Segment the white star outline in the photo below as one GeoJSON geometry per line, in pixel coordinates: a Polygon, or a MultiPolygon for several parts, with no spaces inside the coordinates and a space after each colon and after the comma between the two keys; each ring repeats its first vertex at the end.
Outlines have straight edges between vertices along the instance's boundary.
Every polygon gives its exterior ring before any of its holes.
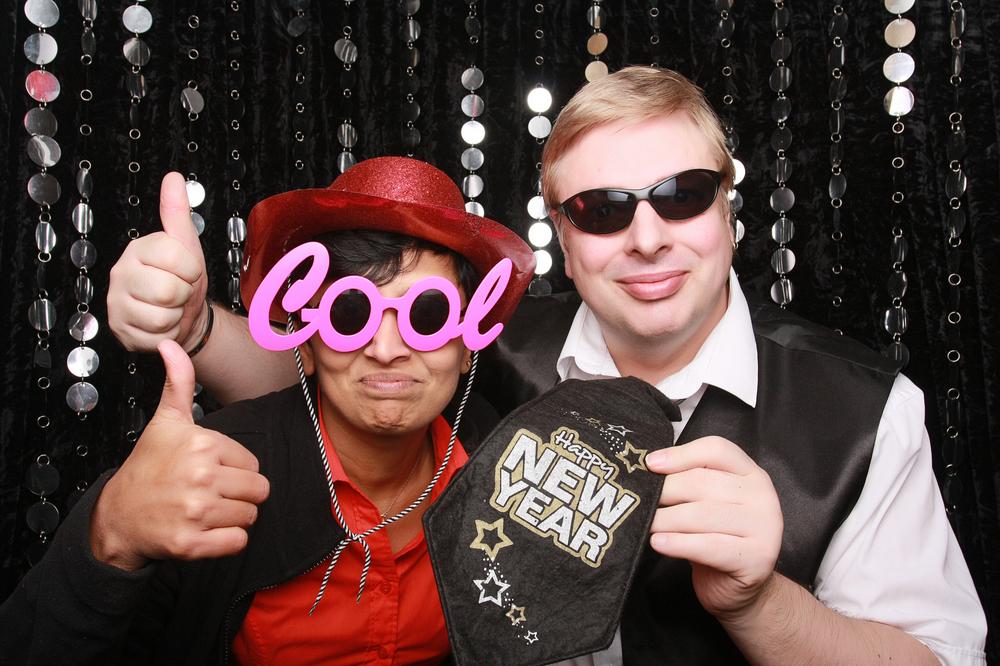
{"type": "Polygon", "coordinates": [[[472,580],[480,592],[479,599],[479,604],[490,602],[502,607],[503,605],[502,597],[504,592],[511,586],[499,580],[495,569],[489,569],[486,579],[472,580]],[[495,595],[488,595],[485,587],[487,583],[491,583],[497,587],[495,595]]]}

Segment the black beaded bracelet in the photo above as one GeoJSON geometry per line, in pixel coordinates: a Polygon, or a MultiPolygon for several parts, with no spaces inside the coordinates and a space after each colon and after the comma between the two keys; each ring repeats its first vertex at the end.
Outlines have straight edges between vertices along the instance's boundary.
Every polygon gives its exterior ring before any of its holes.
{"type": "Polygon", "coordinates": [[[200,340],[188,353],[189,358],[192,358],[203,349],[207,342],[213,329],[214,321],[214,311],[210,303],[208,305],[208,318],[205,330],[200,340]]]}

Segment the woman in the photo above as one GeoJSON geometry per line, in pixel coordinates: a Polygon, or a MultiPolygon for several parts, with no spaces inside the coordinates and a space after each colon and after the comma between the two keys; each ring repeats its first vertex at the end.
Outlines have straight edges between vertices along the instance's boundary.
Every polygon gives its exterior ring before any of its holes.
{"type": "MultiPolygon", "coordinates": [[[[382,158],[359,163],[326,189],[288,192],[264,200],[251,213],[241,289],[246,302],[257,308],[256,292],[285,254],[307,241],[319,240],[330,257],[320,288],[302,296],[300,271],[263,306],[273,322],[287,322],[289,335],[308,329],[310,321],[328,317],[332,336],[354,342],[338,352],[323,344],[327,336],[312,335],[297,348],[300,385],[212,413],[202,423],[252,454],[270,487],[263,502],[221,483],[205,514],[220,515],[236,506],[258,504],[256,519],[247,519],[247,545],[224,558],[152,561],[148,546],[135,553],[141,566],[120,568],[100,545],[136,543],[146,521],[129,520],[129,509],[142,499],[138,470],[154,436],[164,442],[177,438],[177,428],[149,428],[117,475],[95,484],[58,532],[53,546],[4,607],[2,615],[24,628],[20,649],[26,660],[73,662],[120,655],[131,663],[437,663],[450,653],[419,518],[466,459],[465,449],[476,437],[457,439],[469,385],[463,386],[453,425],[440,415],[475,362],[462,339],[434,335],[456,324],[455,306],[492,304],[475,333],[487,332],[510,316],[533,271],[532,252],[518,237],[498,223],[465,213],[462,195],[444,173],[414,159],[382,158]],[[506,258],[513,264],[505,292],[473,293],[474,282],[506,258]],[[280,306],[294,302],[296,284],[301,306],[288,313],[280,306]],[[347,277],[360,289],[335,289],[347,277]],[[461,303],[448,300],[452,288],[461,303]],[[429,338],[441,343],[429,350],[429,338]]],[[[165,475],[184,463],[162,466],[165,475]]]]}

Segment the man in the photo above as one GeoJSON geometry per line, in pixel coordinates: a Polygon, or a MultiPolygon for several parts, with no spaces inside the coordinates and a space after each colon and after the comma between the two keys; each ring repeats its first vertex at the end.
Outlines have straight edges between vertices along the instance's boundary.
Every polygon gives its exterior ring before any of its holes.
{"type": "MultiPolygon", "coordinates": [[[[671,71],[630,67],[584,87],[561,113],[543,156],[543,190],[582,303],[572,295],[526,300],[498,343],[498,358],[486,383],[498,408],[507,409],[539,394],[561,379],[636,375],[681,403],[680,446],[648,457],[649,468],[666,476],[648,554],[627,601],[620,634],[606,654],[594,656],[590,663],[724,663],[744,658],[759,663],[934,663],[982,663],[986,621],[944,512],[931,467],[920,392],[875,353],[770,306],[748,306],[730,266],[735,245],[726,193],[732,186],[732,168],[717,119],[698,89],[671,71]]],[[[203,291],[203,277],[161,266],[177,286],[164,304],[174,309],[159,331],[144,331],[135,312],[150,301],[148,291],[127,289],[123,279],[113,280],[109,302],[111,326],[127,346],[142,350],[165,332],[191,346],[203,339],[205,302],[181,296],[184,290],[203,291]]],[[[195,360],[204,382],[225,398],[266,389],[288,377],[288,363],[226,365],[244,323],[229,317],[195,360]]],[[[139,275],[144,270],[135,257],[121,260],[122,275],[139,275]]]]}
{"type": "MultiPolygon", "coordinates": [[[[475,409],[469,400],[470,376],[451,424],[441,415],[494,329],[511,315],[532,274],[535,262],[530,247],[504,226],[466,212],[459,189],[445,174],[425,163],[406,158],[376,158],[358,164],[325,189],[299,190],[273,196],[257,205],[250,216],[243,295],[264,326],[254,334],[263,345],[294,346],[299,375],[296,386],[214,412],[197,427],[190,421],[194,376],[190,359],[173,340],[158,343],[168,373],[159,409],[121,469],[98,480],[74,508],[47,553],[0,609],[0,650],[6,663],[213,663],[266,664],[440,663],[451,653],[421,522],[423,513],[467,459],[464,445],[473,447],[495,422],[495,413],[475,409]],[[267,321],[290,326],[287,335],[272,331],[267,321]]],[[[164,180],[165,201],[184,184],[173,174],[164,180]]]]}

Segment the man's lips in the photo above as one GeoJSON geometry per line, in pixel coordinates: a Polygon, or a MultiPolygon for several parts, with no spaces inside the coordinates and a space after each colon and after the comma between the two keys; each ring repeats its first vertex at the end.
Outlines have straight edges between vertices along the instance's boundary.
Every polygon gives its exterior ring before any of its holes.
{"type": "Polygon", "coordinates": [[[680,270],[647,273],[628,276],[617,280],[624,291],[637,300],[657,300],[667,298],[677,293],[686,281],[689,272],[680,270]]]}

